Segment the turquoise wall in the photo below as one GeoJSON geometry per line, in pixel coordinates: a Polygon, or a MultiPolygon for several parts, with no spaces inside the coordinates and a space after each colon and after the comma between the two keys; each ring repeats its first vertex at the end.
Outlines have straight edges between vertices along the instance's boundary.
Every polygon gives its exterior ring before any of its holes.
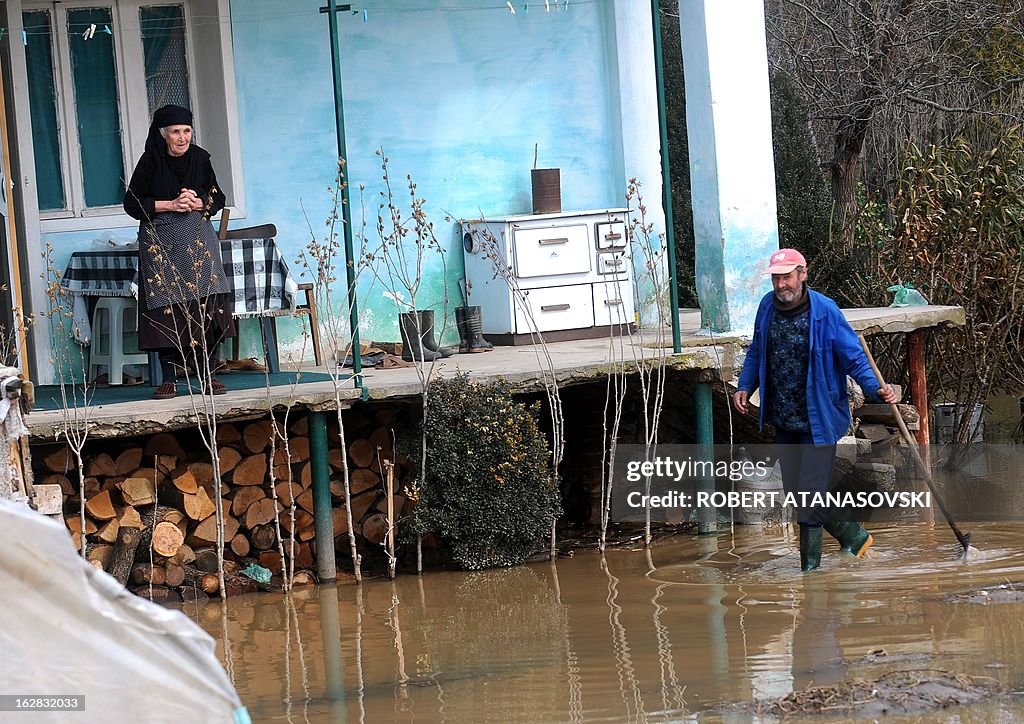
{"type": "MultiPolygon", "coordinates": [[[[531,212],[530,170],[539,147],[538,166],[561,168],[563,210],[623,207],[625,189],[612,2],[579,0],[549,14],[535,1],[526,13],[520,1],[515,16],[489,0],[384,0],[359,5],[367,14],[339,13],[348,155],[356,243],[375,249],[380,243],[376,219],[384,185],[378,148],[388,155],[392,188],[405,218],[409,215],[406,175],[414,180],[445,257],[427,255],[417,307],[448,311],[445,341],[457,340],[452,309],[461,303],[462,251],[455,219],[531,212]]],[[[327,189],[334,183],[337,155],[331,61],[327,16],[318,12],[323,0],[249,0],[231,3],[231,20],[245,198],[245,219],[232,218],[232,226],[276,223],[279,244],[296,277],[303,272],[298,259],[313,235],[323,241],[333,204],[327,189]]],[[[398,340],[396,296],[410,300],[381,270],[361,272],[359,288],[362,339],[398,340]]],[[[63,271],[72,252],[136,239],[136,226],[106,230],[43,234],[43,241],[54,244],[54,268],[63,271]]],[[[281,356],[312,353],[297,321],[280,319],[281,356]]],[[[251,322],[242,325],[242,356],[259,354],[258,330],[251,322]]],[[[345,317],[343,283],[334,286],[334,308],[345,317]]]]}
{"type": "MultiPolygon", "coordinates": [[[[543,1],[513,14],[481,0],[414,0],[363,4],[367,14],[339,14],[349,168],[355,228],[371,247],[378,246],[377,212],[383,186],[379,147],[388,155],[392,188],[408,217],[406,175],[413,177],[446,257],[446,272],[436,256],[427,260],[418,306],[442,309],[447,289],[449,310],[461,303],[456,280],[462,276],[461,248],[454,219],[490,214],[527,213],[531,210],[530,173],[537,143],[540,167],[561,167],[563,209],[622,206],[625,184],[618,132],[610,2],[571,2],[567,10],[544,12],[543,1]]],[[[232,23],[248,223],[275,222],[288,260],[298,256],[310,238],[310,227],[322,238],[332,204],[326,189],[333,183],[336,161],[335,118],[327,17],[318,12],[323,0],[302,0],[287,4],[272,0],[249,0],[232,4],[232,23]]],[[[397,309],[387,282],[364,272],[360,282],[361,324],[363,339],[398,340],[397,309]]],[[[447,339],[457,338],[449,321],[447,339]]]]}

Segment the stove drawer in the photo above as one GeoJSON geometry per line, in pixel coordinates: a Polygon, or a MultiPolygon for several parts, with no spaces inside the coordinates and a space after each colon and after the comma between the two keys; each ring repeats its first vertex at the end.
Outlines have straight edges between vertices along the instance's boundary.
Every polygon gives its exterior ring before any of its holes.
{"type": "Polygon", "coordinates": [[[530,277],[584,273],[590,272],[592,254],[587,226],[582,224],[568,226],[521,229],[515,229],[513,236],[516,276],[525,278],[530,277]]]}
{"type": "Polygon", "coordinates": [[[621,221],[611,221],[609,222],[600,222],[595,225],[596,245],[598,250],[613,249],[624,249],[627,245],[627,241],[625,223],[621,221]]]}
{"type": "MultiPolygon", "coordinates": [[[[549,287],[527,290],[523,292],[530,308],[537,331],[549,331],[590,327],[594,325],[594,310],[591,284],[558,287],[549,287]]],[[[516,332],[522,334],[532,332],[533,328],[519,304],[515,304],[516,332]]]]}
{"type": "Polygon", "coordinates": [[[597,273],[602,276],[613,275],[625,275],[629,267],[630,261],[624,252],[606,252],[597,254],[597,273]]]}
{"type": "Polygon", "coordinates": [[[620,282],[606,282],[593,285],[593,301],[595,326],[601,326],[631,324],[635,322],[635,309],[633,295],[632,283],[627,280],[620,282]]]}

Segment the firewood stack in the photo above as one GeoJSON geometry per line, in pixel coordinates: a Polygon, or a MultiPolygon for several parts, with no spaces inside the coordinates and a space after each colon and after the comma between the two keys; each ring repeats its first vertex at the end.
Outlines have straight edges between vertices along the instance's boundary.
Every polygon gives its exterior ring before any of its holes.
{"type": "MultiPolygon", "coordinates": [[[[191,430],[159,434],[142,441],[94,441],[86,452],[84,489],[86,520],[82,530],[76,466],[72,454],[64,447],[36,457],[38,482],[60,485],[64,493],[65,521],[77,549],[83,535],[87,536],[87,559],[138,593],[163,601],[193,600],[218,593],[216,493],[210,454],[191,430]]],[[[253,562],[280,576],[287,559],[294,556],[294,571],[314,569],[315,559],[312,471],[307,418],[292,415],[287,445],[279,438],[272,447],[273,426],[270,420],[218,424],[217,450],[222,476],[227,594],[257,589],[254,583],[238,573],[253,562]],[[284,560],[278,546],[278,529],[283,538],[284,560]]],[[[360,551],[379,546],[387,532],[387,502],[381,480],[381,460],[394,458],[391,427],[395,413],[383,408],[372,415],[349,413],[346,421],[347,457],[338,448],[337,422],[329,426],[328,436],[335,545],[343,557],[350,552],[342,473],[347,459],[351,476],[352,512],[360,551]]],[[[408,513],[410,504],[397,484],[393,509],[408,513]]],[[[396,479],[409,474],[409,460],[398,457],[396,479]]]]}

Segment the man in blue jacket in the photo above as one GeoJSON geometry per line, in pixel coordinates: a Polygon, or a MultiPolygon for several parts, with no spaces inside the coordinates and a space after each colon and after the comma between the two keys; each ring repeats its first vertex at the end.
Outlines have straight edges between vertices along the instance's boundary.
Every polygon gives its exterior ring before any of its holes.
{"type": "MultiPolygon", "coordinates": [[[[828,493],[838,439],[845,435],[851,425],[846,378],[852,376],[866,393],[891,404],[898,400],[890,385],[881,389],[856,335],[834,301],[808,287],[804,255],[793,249],[782,249],[772,255],[766,272],[772,275],[773,290],[762,299],[756,315],[752,341],[743,366],[733,404],[740,413],[747,414],[750,394],[761,389],[760,426],[767,420],[774,426],[785,492],[828,493]]],[[[841,520],[826,508],[799,508],[801,570],[810,571],[820,566],[822,527],[838,540],[842,548],[860,558],[873,542],[873,538],[859,523],[841,520]]]]}

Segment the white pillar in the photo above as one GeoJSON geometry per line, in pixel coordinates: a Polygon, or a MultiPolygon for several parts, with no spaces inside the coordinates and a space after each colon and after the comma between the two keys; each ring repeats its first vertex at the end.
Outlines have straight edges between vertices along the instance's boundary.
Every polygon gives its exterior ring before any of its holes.
{"type": "MultiPolygon", "coordinates": [[[[664,242],[665,214],[662,203],[662,186],[659,127],[651,7],[650,0],[616,0],[613,4],[617,75],[609,80],[617,81],[619,114],[621,126],[622,179],[620,200],[624,198],[628,180],[635,177],[640,183],[644,203],[647,209],[646,222],[653,224],[654,248],[660,250],[664,242]]],[[[658,320],[652,285],[644,283],[646,259],[635,258],[633,264],[637,273],[641,322],[646,325],[653,325],[658,320]]]]}
{"type": "Polygon", "coordinates": [[[716,330],[751,334],[758,301],[770,288],[770,279],[761,275],[771,253],[778,248],[778,236],[768,70],[763,5],[763,0],[678,0],[686,93],[686,111],[696,254],[697,291],[702,311],[702,325],[716,330]]]}

